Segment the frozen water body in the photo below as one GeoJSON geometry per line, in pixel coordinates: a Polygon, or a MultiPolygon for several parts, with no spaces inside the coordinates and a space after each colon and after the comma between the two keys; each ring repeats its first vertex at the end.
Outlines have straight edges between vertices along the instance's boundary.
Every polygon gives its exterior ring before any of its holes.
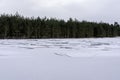
{"type": "Polygon", "coordinates": [[[120,38],[118,37],[116,38],[101,38],[93,39],[95,38],[83,39],[35,39],[29,40],[31,39],[21,40],[0,40],[0,79],[3,80],[120,80],[120,75],[119,77],[120,71],[120,38]]]}

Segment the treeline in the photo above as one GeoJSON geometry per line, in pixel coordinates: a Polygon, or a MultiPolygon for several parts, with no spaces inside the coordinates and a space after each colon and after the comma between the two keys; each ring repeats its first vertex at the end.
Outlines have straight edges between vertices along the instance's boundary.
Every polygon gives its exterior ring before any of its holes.
{"type": "Polygon", "coordinates": [[[116,21],[114,24],[110,24],[101,22],[99,23],[95,22],[79,21],[75,19],[74,20],[71,18],[67,21],[57,19],[53,18],[49,18],[51,19],[44,17],[46,18],[39,18],[41,17],[33,18],[34,17],[29,18],[18,15],[20,14],[10,15],[6,14],[2,14],[1,16],[0,14],[0,38],[3,39],[15,39],[20,38],[22,39],[29,38],[27,39],[32,38],[79,38],[96,37],[111,37],[120,36],[120,26],[116,21]]]}

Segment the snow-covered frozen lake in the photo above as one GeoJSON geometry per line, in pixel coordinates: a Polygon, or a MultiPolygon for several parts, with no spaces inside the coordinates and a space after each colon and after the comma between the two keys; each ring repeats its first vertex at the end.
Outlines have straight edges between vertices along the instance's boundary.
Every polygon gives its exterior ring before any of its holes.
{"type": "Polygon", "coordinates": [[[95,38],[83,39],[36,39],[16,40],[0,40],[0,80],[120,80],[120,38],[118,37],[116,38],[99,38],[93,39],[95,38]]]}

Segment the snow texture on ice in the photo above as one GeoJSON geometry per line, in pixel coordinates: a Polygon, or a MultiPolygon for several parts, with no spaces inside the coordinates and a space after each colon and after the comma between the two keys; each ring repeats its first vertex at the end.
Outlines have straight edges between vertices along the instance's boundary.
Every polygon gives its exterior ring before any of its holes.
{"type": "MultiPolygon", "coordinates": [[[[10,55],[13,53],[15,56],[16,54],[16,53],[14,54],[15,50],[18,50],[19,49],[20,51],[23,50],[27,51],[31,53],[29,50],[36,49],[34,50],[39,50],[39,52],[42,52],[44,48],[45,49],[49,52],[49,51],[54,54],[67,56],[74,57],[90,57],[99,56],[97,57],[104,56],[116,56],[116,57],[120,56],[120,38],[96,38],[98,39],[91,38],[87,39],[88,38],[84,39],[40,39],[42,40],[38,39],[34,39],[30,40],[31,39],[25,40],[0,40],[0,51],[1,51],[0,55],[7,55],[9,56],[10,55]],[[5,54],[5,51],[7,49],[7,51],[10,51],[8,52],[6,52],[6,54],[5,54]],[[9,54],[8,53],[12,53],[10,54],[9,54]],[[16,49],[14,50],[12,49],[16,49]],[[12,50],[9,50],[10,49],[12,50]]],[[[24,55],[28,55],[30,54],[25,54],[24,52],[24,55]]],[[[17,52],[17,51],[16,52],[21,54],[21,52],[17,52]]]]}

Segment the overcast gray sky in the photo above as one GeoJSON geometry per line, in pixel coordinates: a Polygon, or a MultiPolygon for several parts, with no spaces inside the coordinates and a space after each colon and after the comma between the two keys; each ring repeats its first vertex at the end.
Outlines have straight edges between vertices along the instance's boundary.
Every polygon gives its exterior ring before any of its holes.
{"type": "Polygon", "coordinates": [[[50,17],[54,17],[67,20],[69,17],[76,18],[79,20],[95,21],[100,22],[100,21],[112,23],[115,21],[119,22],[120,24],[120,0],[0,0],[0,14],[5,13],[12,14],[10,13],[15,14],[15,12],[19,12],[21,15],[28,16],[33,16],[38,17],[36,16],[45,17],[43,16],[50,17]]]}

